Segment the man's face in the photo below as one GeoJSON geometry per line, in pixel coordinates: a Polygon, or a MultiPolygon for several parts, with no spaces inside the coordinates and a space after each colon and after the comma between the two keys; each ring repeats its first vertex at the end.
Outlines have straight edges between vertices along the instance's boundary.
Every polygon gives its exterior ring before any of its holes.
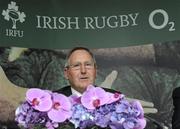
{"type": "Polygon", "coordinates": [[[82,93],[86,90],[87,86],[94,83],[96,76],[96,68],[94,62],[94,61],[91,56],[87,51],[83,50],[77,50],[73,52],[69,58],[68,63],[69,67],[65,68],[64,72],[65,78],[69,80],[70,85],[76,90],[82,93]]]}

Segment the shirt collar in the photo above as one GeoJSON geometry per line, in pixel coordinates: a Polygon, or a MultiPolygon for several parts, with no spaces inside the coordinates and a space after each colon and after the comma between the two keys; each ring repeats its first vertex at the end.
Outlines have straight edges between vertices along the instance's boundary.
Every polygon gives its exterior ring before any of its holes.
{"type": "Polygon", "coordinates": [[[73,88],[71,86],[72,95],[75,95],[79,97],[83,95],[82,94],[73,88]]]}

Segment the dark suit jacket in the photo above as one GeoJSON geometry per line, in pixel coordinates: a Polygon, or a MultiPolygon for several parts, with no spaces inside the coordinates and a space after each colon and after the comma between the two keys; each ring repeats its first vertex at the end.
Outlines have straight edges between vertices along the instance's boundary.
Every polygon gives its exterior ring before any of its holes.
{"type": "Polygon", "coordinates": [[[67,96],[70,96],[72,94],[71,89],[71,87],[69,86],[65,86],[67,87],[64,87],[60,89],[55,91],[56,92],[61,93],[67,96]]]}
{"type": "Polygon", "coordinates": [[[175,88],[172,95],[173,99],[174,111],[172,119],[172,129],[180,129],[180,87],[176,88],[175,88]]]}

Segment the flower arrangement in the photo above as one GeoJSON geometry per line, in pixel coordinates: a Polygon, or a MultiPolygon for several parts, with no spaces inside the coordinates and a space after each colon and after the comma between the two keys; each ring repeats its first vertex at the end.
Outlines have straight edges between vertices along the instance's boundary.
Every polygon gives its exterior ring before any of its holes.
{"type": "Polygon", "coordinates": [[[42,128],[53,129],[58,128],[56,129],[61,129],[67,127],[63,125],[72,125],[72,129],[75,128],[85,129],[86,128],[98,128],[123,129],[141,129],[145,128],[146,122],[141,104],[137,101],[132,102],[128,102],[125,98],[123,94],[106,92],[104,89],[90,85],[84,93],[79,97],[72,95],[68,97],[62,94],[56,93],[51,92],[51,91],[34,88],[29,89],[26,94],[26,101],[16,109],[16,117],[15,119],[21,127],[26,128],[42,128]]]}

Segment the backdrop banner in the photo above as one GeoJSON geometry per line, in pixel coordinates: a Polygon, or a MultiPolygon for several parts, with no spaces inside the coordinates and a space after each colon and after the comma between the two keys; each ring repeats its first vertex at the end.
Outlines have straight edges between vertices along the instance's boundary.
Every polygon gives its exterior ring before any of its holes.
{"type": "Polygon", "coordinates": [[[172,129],[173,106],[172,93],[175,87],[180,87],[180,32],[180,19],[179,15],[180,9],[180,1],[161,0],[151,1],[140,0],[136,1],[128,0],[78,0],[74,1],[60,0],[0,0],[0,128],[17,129],[17,123],[15,123],[15,109],[19,106],[19,102],[23,100],[27,89],[35,87],[43,89],[47,89],[52,91],[57,90],[69,84],[64,77],[64,64],[68,50],[76,46],[83,46],[91,49],[95,56],[98,67],[97,74],[96,85],[120,91],[128,97],[140,100],[142,104],[146,105],[144,109],[147,120],[147,124],[146,129],[172,129]],[[154,111],[155,107],[158,111],[154,111]]]}
{"type": "Polygon", "coordinates": [[[180,5],[180,1],[166,1],[162,0],[156,1],[132,1],[128,0],[124,1],[112,0],[113,1],[105,0],[80,0],[76,1],[54,0],[33,0],[29,1],[25,0],[1,0],[0,3],[0,46],[12,46],[36,48],[70,48],[74,46],[81,45],[93,48],[105,48],[127,46],[132,45],[147,44],[153,42],[170,41],[179,39],[180,17],[179,19],[180,5]]]}

